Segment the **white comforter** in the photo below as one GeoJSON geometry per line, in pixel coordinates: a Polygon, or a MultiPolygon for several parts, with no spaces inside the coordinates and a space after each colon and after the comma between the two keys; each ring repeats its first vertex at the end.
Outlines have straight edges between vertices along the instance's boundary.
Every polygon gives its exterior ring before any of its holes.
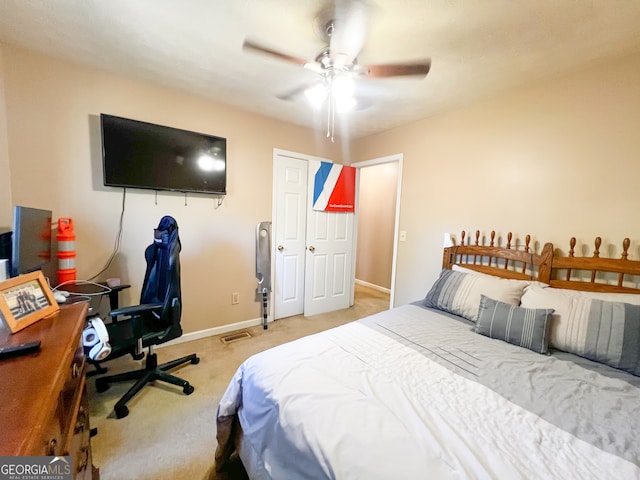
{"type": "Polygon", "coordinates": [[[604,375],[584,366],[551,356],[545,356],[470,332],[469,325],[417,306],[407,305],[255,355],[240,366],[218,407],[218,467],[222,465],[232,448],[234,421],[241,425],[240,457],[252,479],[446,479],[450,478],[545,479],[640,479],[640,391],[623,375],[604,375]]]}

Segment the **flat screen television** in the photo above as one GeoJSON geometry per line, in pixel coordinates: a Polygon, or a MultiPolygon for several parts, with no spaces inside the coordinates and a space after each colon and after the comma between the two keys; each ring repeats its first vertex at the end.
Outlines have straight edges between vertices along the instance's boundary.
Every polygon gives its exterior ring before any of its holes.
{"type": "Polygon", "coordinates": [[[51,260],[52,222],[52,210],[47,210],[21,206],[14,206],[13,227],[11,245],[11,254],[10,273],[12,277],[39,270],[51,260]]]}
{"type": "Polygon", "coordinates": [[[179,129],[110,115],[102,113],[101,121],[104,185],[108,186],[204,193],[226,195],[226,138],[179,129]]]}

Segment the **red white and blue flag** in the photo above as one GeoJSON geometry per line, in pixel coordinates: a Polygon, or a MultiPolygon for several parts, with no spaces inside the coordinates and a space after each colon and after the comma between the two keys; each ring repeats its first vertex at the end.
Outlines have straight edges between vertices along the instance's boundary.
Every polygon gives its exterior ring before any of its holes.
{"type": "Polygon", "coordinates": [[[313,210],[332,212],[354,212],[355,194],[355,167],[341,165],[328,162],[319,162],[314,175],[313,210]]]}

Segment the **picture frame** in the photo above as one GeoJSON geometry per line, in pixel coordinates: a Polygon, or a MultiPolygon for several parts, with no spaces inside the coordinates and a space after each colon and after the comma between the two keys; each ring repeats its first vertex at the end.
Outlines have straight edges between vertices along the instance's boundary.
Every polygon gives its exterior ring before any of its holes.
{"type": "Polygon", "coordinates": [[[11,333],[15,333],[58,311],[59,307],[41,270],[9,279],[0,283],[0,315],[9,328],[11,333]]]}

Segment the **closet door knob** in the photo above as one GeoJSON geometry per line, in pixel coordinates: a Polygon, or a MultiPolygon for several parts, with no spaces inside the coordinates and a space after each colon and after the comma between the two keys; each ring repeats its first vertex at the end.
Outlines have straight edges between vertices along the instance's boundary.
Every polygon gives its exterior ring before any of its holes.
{"type": "Polygon", "coordinates": [[[283,245],[278,245],[278,248],[277,246],[278,251],[282,251],[284,249],[283,245]]]}
{"type": "Polygon", "coordinates": [[[308,249],[309,247],[309,251],[311,251],[313,253],[315,251],[315,247],[313,246],[309,246],[308,249]]]}

